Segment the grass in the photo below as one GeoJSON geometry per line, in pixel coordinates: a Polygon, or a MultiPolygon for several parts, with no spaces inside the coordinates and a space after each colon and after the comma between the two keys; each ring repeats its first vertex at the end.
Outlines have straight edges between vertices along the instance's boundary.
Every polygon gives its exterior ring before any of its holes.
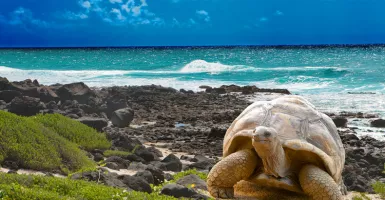
{"type": "Polygon", "coordinates": [[[371,200],[368,196],[367,197],[365,193],[359,193],[359,195],[357,195],[353,196],[352,200],[371,200]]]}
{"type": "Polygon", "coordinates": [[[384,200],[385,198],[385,183],[382,183],[378,181],[376,182],[372,185],[372,186],[375,192],[380,195],[384,200]]]}
{"type": "Polygon", "coordinates": [[[155,193],[159,193],[164,186],[168,184],[175,183],[180,179],[188,175],[193,174],[197,175],[200,178],[205,181],[207,180],[207,175],[209,175],[203,172],[200,172],[195,169],[188,169],[190,170],[180,172],[173,175],[173,180],[167,181],[161,184],[156,186],[152,184],[151,185],[154,194],[155,193]]]}
{"type": "Polygon", "coordinates": [[[59,114],[41,114],[31,117],[38,122],[42,123],[46,127],[53,130],[61,136],[65,138],[70,141],[79,145],[86,150],[101,149],[107,149],[112,145],[106,138],[105,134],[96,131],[96,130],[81,123],[59,114]]]}
{"type": "Polygon", "coordinates": [[[173,175],[174,179],[175,182],[181,178],[182,178],[188,175],[193,174],[197,175],[200,178],[205,181],[207,180],[207,176],[209,175],[203,172],[200,172],[195,169],[191,169],[189,170],[177,173],[173,175]]]}
{"type": "Polygon", "coordinates": [[[71,142],[57,134],[55,131],[44,126],[31,118],[18,116],[8,112],[0,111],[0,163],[6,160],[14,161],[22,168],[49,171],[53,170],[65,172],[76,171],[82,168],[90,168],[96,165],[86,156],[85,152],[79,149],[77,144],[71,142]]]}
{"type": "MultiPolygon", "coordinates": [[[[385,199],[385,183],[383,183],[378,181],[376,182],[372,185],[372,186],[375,192],[380,195],[382,199],[385,199]]],[[[385,173],[385,163],[384,165],[384,169],[383,173],[385,173]]]]}
{"type": "Polygon", "coordinates": [[[104,151],[103,155],[107,157],[113,156],[126,157],[126,156],[134,154],[136,150],[140,147],[140,145],[136,145],[131,151],[126,151],[112,150],[108,150],[104,151]]]}
{"type": "Polygon", "coordinates": [[[122,151],[114,150],[107,150],[103,153],[104,155],[104,156],[108,157],[112,156],[116,156],[125,157],[132,154],[131,152],[122,151]]]}
{"type": "Polygon", "coordinates": [[[130,199],[165,200],[176,200],[176,198],[171,197],[154,193],[149,194],[135,191],[129,192],[124,190],[90,182],[79,180],[72,180],[68,178],[61,178],[29,175],[7,174],[0,174],[0,199],[5,200],[11,200],[15,199],[22,200],[93,200],[103,200],[107,199],[116,200],[130,199]]]}

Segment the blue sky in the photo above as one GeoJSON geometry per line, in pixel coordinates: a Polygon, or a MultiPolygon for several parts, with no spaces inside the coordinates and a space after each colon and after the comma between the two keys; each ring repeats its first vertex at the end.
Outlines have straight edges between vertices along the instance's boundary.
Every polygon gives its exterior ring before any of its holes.
{"type": "Polygon", "coordinates": [[[12,0],[0,0],[0,47],[29,46],[113,46],[204,45],[279,45],[302,44],[350,44],[385,43],[385,0],[12,0]]]}

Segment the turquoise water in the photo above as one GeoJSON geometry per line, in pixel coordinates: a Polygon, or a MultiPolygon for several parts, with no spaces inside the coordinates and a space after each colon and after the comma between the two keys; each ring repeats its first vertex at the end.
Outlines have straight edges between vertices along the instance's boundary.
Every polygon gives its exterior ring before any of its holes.
{"type": "MultiPolygon", "coordinates": [[[[36,79],[43,84],[66,83],[82,81],[91,86],[134,85],[140,85],[155,84],[198,91],[200,85],[219,86],[223,84],[254,85],[263,88],[286,88],[295,94],[299,94],[307,98],[321,110],[330,112],[347,111],[377,113],[385,117],[385,47],[345,48],[340,47],[320,48],[250,48],[246,47],[226,48],[149,48],[85,49],[0,49],[0,76],[5,77],[12,81],[18,81],[28,79],[36,79]],[[350,93],[370,92],[376,94],[351,94],[350,93]]],[[[383,131],[379,130],[372,133],[363,131],[359,134],[369,134],[380,139],[385,139],[383,131]]]]}
{"type": "Polygon", "coordinates": [[[200,84],[220,85],[225,84],[252,84],[262,87],[287,88],[294,92],[307,93],[332,92],[384,92],[385,47],[357,48],[297,48],[287,49],[238,47],[240,48],[180,48],[158,49],[153,48],[135,49],[58,49],[0,50],[0,75],[5,76],[12,80],[22,80],[28,78],[37,78],[42,84],[63,83],[77,81],[83,81],[93,86],[157,84],[179,88],[184,88],[196,90],[200,84]]]}

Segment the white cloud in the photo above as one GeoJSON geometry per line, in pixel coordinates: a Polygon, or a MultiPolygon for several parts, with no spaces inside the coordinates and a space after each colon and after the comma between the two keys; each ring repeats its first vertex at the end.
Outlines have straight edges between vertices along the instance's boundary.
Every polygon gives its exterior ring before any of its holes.
{"type": "Polygon", "coordinates": [[[146,9],[144,11],[143,9],[143,13],[147,16],[150,17],[154,17],[155,15],[156,14],[149,11],[146,9]]]}
{"type": "Polygon", "coordinates": [[[146,0],[140,0],[141,4],[138,6],[133,6],[131,9],[132,13],[133,11],[133,16],[140,16],[142,12],[142,7],[145,7],[149,5],[147,4],[146,0]]]}
{"type": "Polygon", "coordinates": [[[196,24],[195,20],[191,18],[190,17],[189,22],[192,24],[196,24]]]}
{"type": "Polygon", "coordinates": [[[165,24],[165,21],[161,18],[157,17],[156,14],[147,9],[148,5],[147,0],[79,0],[79,5],[82,7],[88,9],[83,12],[84,16],[79,15],[75,13],[71,13],[66,16],[70,19],[82,18],[89,17],[91,12],[95,12],[104,22],[111,23],[111,25],[125,25],[129,24],[133,25],[146,24],[150,24],[159,26],[165,24]],[[117,6],[113,6],[110,4],[117,4],[117,6]],[[104,2],[109,2],[107,4],[104,2]]]}
{"type": "Polygon", "coordinates": [[[141,5],[142,7],[147,6],[149,5],[147,4],[146,0],[139,0],[141,1],[141,5]]]}
{"type": "Polygon", "coordinates": [[[66,19],[71,20],[86,19],[88,18],[88,15],[83,13],[76,13],[68,11],[64,14],[63,13],[63,17],[66,19]]]}
{"type": "Polygon", "coordinates": [[[268,20],[269,19],[265,17],[262,17],[258,20],[261,22],[267,22],[268,20]]]}
{"type": "Polygon", "coordinates": [[[133,13],[133,16],[139,16],[141,13],[141,7],[140,6],[136,6],[131,9],[133,13]]]}
{"type": "Polygon", "coordinates": [[[81,1],[79,2],[81,6],[87,9],[90,9],[91,8],[91,4],[90,1],[81,1]]]}
{"type": "Polygon", "coordinates": [[[122,15],[121,11],[119,9],[113,8],[111,11],[111,13],[115,14],[117,19],[121,21],[127,20],[126,19],[126,17],[122,15]]]}
{"type": "Polygon", "coordinates": [[[172,21],[172,26],[179,26],[180,24],[180,22],[175,18],[173,18],[172,21]]]}
{"type": "Polygon", "coordinates": [[[13,12],[15,14],[24,14],[25,13],[25,9],[22,7],[20,7],[13,12]]]}
{"type": "Polygon", "coordinates": [[[38,19],[34,18],[32,12],[28,9],[22,8],[24,7],[19,7],[11,13],[11,17],[8,21],[4,18],[3,17],[2,21],[11,25],[18,25],[22,26],[28,24],[36,26],[36,27],[45,28],[49,27],[50,25],[49,23],[43,20],[38,19]]]}
{"type": "Polygon", "coordinates": [[[127,12],[128,14],[130,11],[130,9],[127,4],[125,4],[121,6],[121,8],[122,10],[127,12]]]}
{"type": "Polygon", "coordinates": [[[277,12],[276,10],[274,14],[278,16],[281,16],[285,14],[279,10],[277,10],[277,12]]]}
{"type": "Polygon", "coordinates": [[[118,3],[120,4],[124,1],[120,0],[108,0],[111,1],[109,2],[113,4],[118,3]]]}
{"type": "Polygon", "coordinates": [[[153,24],[157,26],[161,26],[165,25],[165,24],[164,20],[158,17],[157,17],[153,19],[152,22],[153,24]]]}
{"type": "Polygon", "coordinates": [[[128,0],[126,3],[121,6],[122,7],[120,8],[128,13],[132,10],[131,9],[134,5],[135,4],[134,0],[128,0]]]}
{"type": "Polygon", "coordinates": [[[196,13],[198,16],[200,18],[207,22],[211,21],[210,20],[210,17],[207,11],[203,10],[197,10],[196,13]]]}

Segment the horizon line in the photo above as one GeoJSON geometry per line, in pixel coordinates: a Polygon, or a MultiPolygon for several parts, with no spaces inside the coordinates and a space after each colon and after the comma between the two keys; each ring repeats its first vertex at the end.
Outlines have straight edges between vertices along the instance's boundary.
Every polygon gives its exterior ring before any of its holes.
{"type": "Polygon", "coordinates": [[[68,46],[16,46],[12,47],[8,46],[0,46],[0,49],[88,49],[106,49],[111,48],[111,49],[115,48],[119,49],[119,48],[123,49],[125,48],[129,49],[142,48],[153,48],[157,49],[178,48],[235,48],[240,47],[271,48],[317,48],[340,47],[377,47],[381,46],[385,47],[385,43],[374,43],[370,44],[300,44],[266,45],[156,45],[152,46],[148,45],[126,46],[68,46]]]}

